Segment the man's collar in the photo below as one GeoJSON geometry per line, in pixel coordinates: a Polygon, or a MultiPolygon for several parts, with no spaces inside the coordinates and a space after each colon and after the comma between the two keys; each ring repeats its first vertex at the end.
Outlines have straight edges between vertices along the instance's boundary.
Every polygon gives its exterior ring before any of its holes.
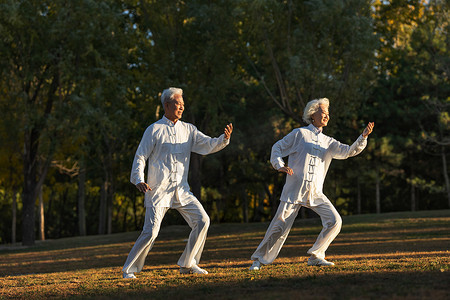
{"type": "MultiPolygon", "coordinates": [[[[167,125],[174,126],[177,124],[175,123],[167,118],[164,114],[162,118],[162,119],[167,125]]],[[[180,121],[178,119],[177,123],[180,121]]]]}
{"type": "Polygon", "coordinates": [[[320,128],[320,129],[314,126],[313,124],[309,124],[308,126],[309,127],[307,128],[316,134],[322,133],[322,129],[324,128],[320,128]]]}

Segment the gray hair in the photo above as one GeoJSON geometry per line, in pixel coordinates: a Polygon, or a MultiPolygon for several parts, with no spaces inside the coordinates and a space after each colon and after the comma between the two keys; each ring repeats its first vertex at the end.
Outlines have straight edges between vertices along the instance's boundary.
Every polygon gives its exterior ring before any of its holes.
{"type": "Polygon", "coordinates": [[[164,90],[161,95],[161,102],[164,109],[164,104],[173,100],[174,95],[180,94],[178,95],[183,95],[183,90],[180,88],[171,87],[169,88],[164,90]]]}
{"type": "Polygon", "coordinates": [[[326,98],[318,98],[320,99],[315,99],[308,102],[305,108],[303,115],[303,119],[307,124],[311,124],[312,122],[311,115],[318,111],[320,105],[325,105],[328,109],[329,105],[329,100],[326,98]]]}

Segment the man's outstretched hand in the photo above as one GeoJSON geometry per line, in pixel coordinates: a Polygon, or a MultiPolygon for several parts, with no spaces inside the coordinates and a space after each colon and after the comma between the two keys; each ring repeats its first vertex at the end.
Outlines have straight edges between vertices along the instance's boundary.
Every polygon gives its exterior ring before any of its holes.
{"type": "Polygon", "coordinates": [[[364,138],[368,138],[367,137],[373,130],[374,126],[374,122],[369,122],[367,126],[364,130],[362,134],[364,138]]]}

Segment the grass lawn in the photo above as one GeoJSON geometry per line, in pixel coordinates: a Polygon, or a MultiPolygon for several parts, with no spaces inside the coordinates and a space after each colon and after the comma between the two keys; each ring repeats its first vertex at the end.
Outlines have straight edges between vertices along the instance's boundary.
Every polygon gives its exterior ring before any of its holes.
{"type": "Polygon", "coordinates": [[[308,267],[306,252],[313,243],[321,229],[320,221],[316,219],[298,219],[295,224],[279,256],[272,265],[265,266],[258,272],[248,270],[251,255],[263,237],[269,223],[247,224],[220,224],[211,226],[200,266],[209,271],[209,275],[180,275],[176,263],[184,248],[189,231],[188,226],[170,226],[162,228],[154,247],[148,255],[145,267],[136,280],[125,280],[121,278],[121,268],[139,232],[122,233],[110,235],[79,237],[44,241],[31,248],[4,246],[0,247],[0,299],[18,298],[23,299],[69,298],[88,299],[246,299],[437,299],[450,299],[450,210],[430,211],[351,216],[343,218],[344,223],[342,231],[327,251],[327,259],[336,263],[335,267],[308,267]]]}

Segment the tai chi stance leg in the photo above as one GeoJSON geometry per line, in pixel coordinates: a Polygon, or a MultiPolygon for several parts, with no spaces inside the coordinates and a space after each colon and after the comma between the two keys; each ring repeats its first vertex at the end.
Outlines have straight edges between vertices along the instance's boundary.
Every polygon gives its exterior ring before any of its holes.
{"type": "Polygon", "coordinates": [[[262,241],[251,257],[254,262],[250,269],[251,270],[259,270],[262,262],[262,264],[269,264],[273,262],[278,255],[283,245],[298,214],[301,205],[284,202],[280,202],[278,209],[270,224],[262,241]]]}
{"type": "Polygon", "coordinates": [[[314,211],[320,216],[323,228],[316,240],[315,244],[309,249],[307,253],[312,255],[308,260],[308,265],[313,266],[330,266],[335,264],[326,260],[325,259],[325,253],[331,243],[336,237],[339,233],[341,229],[342,225],[342,219],[337,211],[331,202],[327,201],[326,202],[310,208],[314,211]]]}
{"type": "Polygon", "coordinates": [[[180,266],[180,272],[184,274],[189,273],[208,274],[208,272],[197,266],[200,261],[207,235],[207,232],[209,228],[210,221],[209,217],[200,202],[195,198],[190,203],[184,206],[173,207],[178,210],[191,228],[191,232],[189,236],[187,244],[184,251],[178,261],[178,265],[180,266]]]}
{"type": "MultiPolygon", "coordinates": [[[[255,260],[249,270],[259,270],[262,264],[269,264],[273,262],[278,255],[298,214],[301,205],[297,204],[291,204],[284,202],[280,202],[279,208],[270,225],[263,240],[250,259],[255,260]]],[[[339,233],[342,225],[342,220],[339,214],[334,207],[331,202],[327,201],[315,207],[306,206],[316,212],[320,217],[322,222],[323,228],[318,237],[315,243],[308,251],[311,256],[308,261],[308,265],[326,266],[334,264],[325,260],[325,252],[331,243],[339,233]]]]}
{"type": "Polygon", "coordinates": [[[147,207],[146,209],[145,220],[142,232],[136,241],[129,254],[123,268],[124,278],[136,278],[134,275],[135,272],[140,272],[143,267],[148,253],[151,249],[159,232],[161,223],[165,214],[167,213],[168,207],[147,207]]]}

